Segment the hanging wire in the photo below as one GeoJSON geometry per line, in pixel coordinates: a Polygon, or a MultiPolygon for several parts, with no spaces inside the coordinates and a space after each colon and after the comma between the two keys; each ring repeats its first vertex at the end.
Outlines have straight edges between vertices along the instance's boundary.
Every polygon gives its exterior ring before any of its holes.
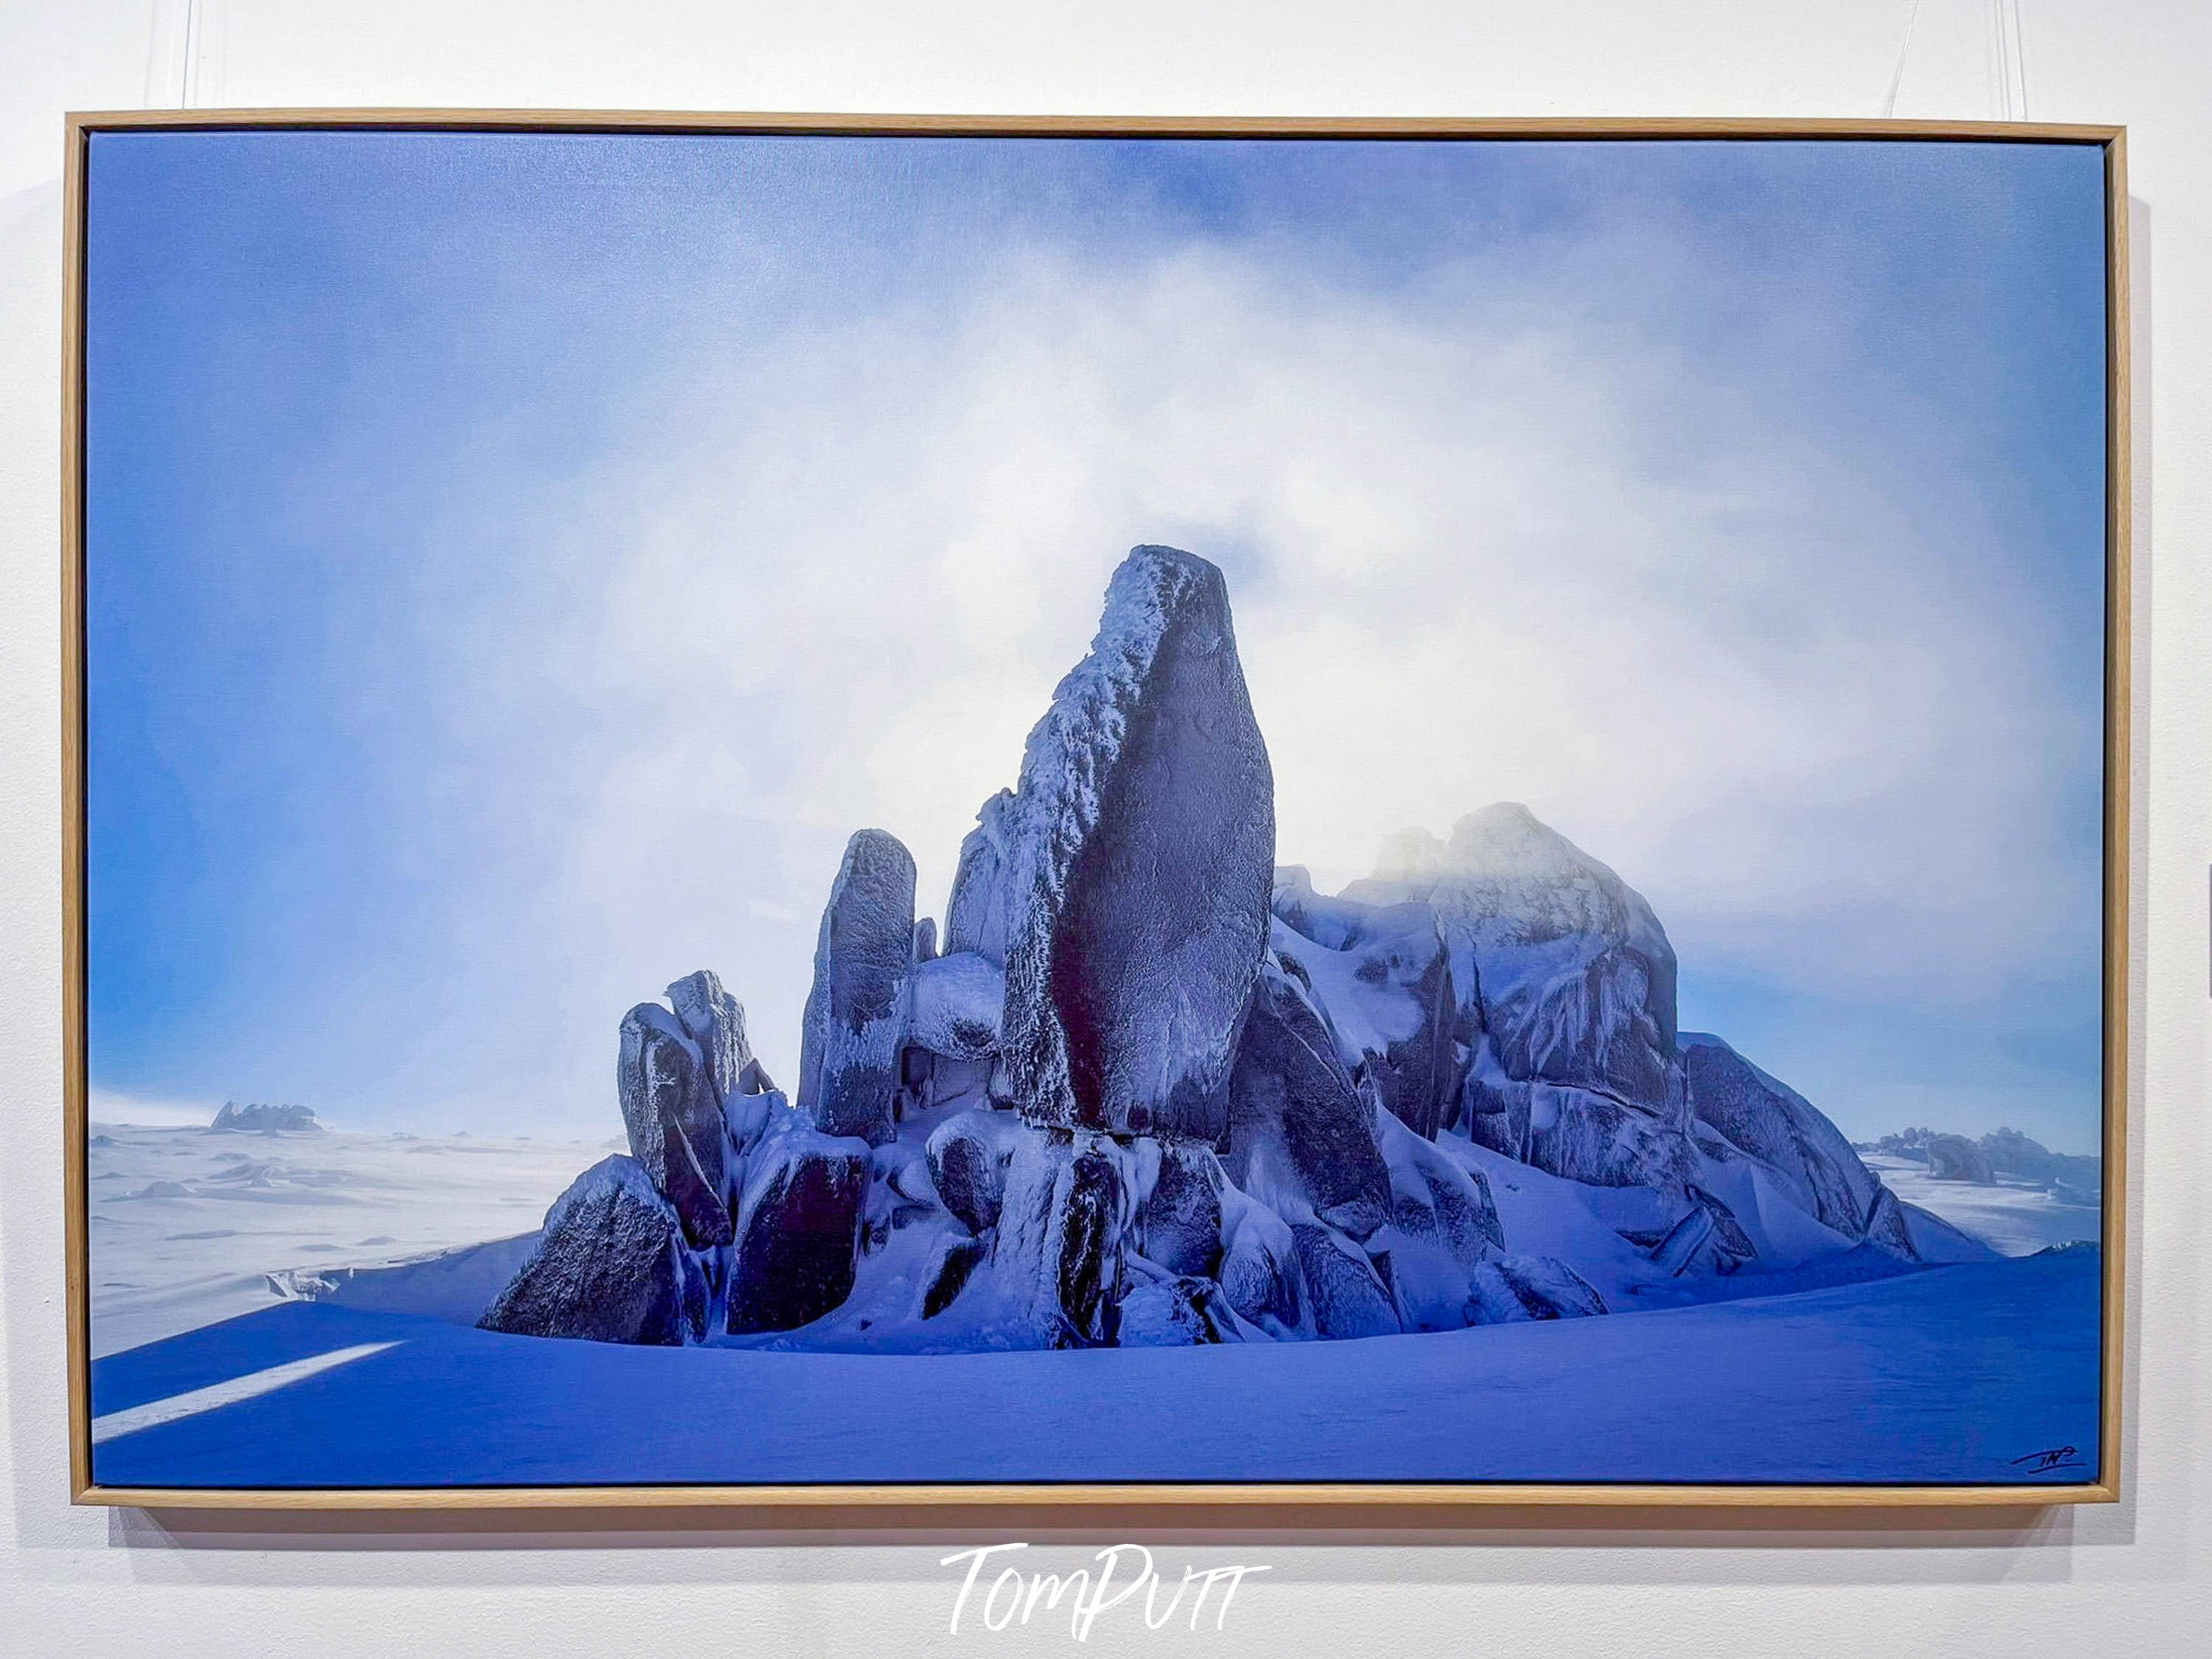
{"type": "Polygon", "coordinates": [[[1883,118],[1890,118],[1893,114],[1910,48],[1921,9],[1922,0],[1913,0],[1903,40],[1887,94],[1883,100],[1881,112],[1883,118]]]}

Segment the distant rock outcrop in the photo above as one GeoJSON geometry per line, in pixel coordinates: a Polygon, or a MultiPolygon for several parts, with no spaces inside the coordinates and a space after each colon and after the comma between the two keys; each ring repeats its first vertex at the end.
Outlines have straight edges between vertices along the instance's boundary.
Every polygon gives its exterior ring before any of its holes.
{"type": "MultiPolygon", "coordinates": [[[[1275,868],[1272,769],[1242,674],[1222,573],[1187,552],[1140,546],[1113,575],[1098,635],[1028,738],[1018,788],[993,795],[962,848],[943,931],[915,913],[915,860],[886,831],[854,834],[830,887],[805,1014],[797,1104],[774,1091],[749,1048],[743,1008],[713,973],[693,973],[622,1022],[617,1089],[633,1154],[595,1165],[554,1206],[538,1245],[483,1319],[494,1329],[611,1340],[947,1351],[1363,1339],[1681,1303],[1849,1255],[1850,1275],[1903,1270],[1926,1248],[1963,1255],[1940,1224],[1899,1202],[1815,1107],[1714,1037],[1676,1032],[1674,951],[1643,897],[1520,805],[1499,805],[1462,818],[1448,841],[1415,831],[1394,839],[1370,878],[1325,896],[1301,868],[1275,868]]],[[[1917,1155],[1942,1164],[1949,1137],[1924,1137],[1917,1155]]],[[[2042,1149],[2005,1143],[2014,1164],[2042,1149]]]]}
{"type": "Polygon", "coordinates": [[[289,1104],[243,1103],[227,1100],[210,1125],[211,1130],[240,1133],[323,1133],[324,1128],[311,1109],[304,1105],[289,1104]]]}

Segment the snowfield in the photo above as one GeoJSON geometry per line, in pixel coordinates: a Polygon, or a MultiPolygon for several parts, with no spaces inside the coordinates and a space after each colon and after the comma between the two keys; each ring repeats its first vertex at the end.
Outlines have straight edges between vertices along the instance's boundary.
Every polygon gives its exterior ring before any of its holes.
{"type": "Polygon", "coordinates": [[[1936,1213],[2008,1256],[2028,1255],[2054,1245],[2099,1240],[2102,1215],[2099,1205],[2066,1201],[2036,1183],[2002,1176],[1994,1186],[1934,1177],[1924,1163],[1878,1154],[1863,1154],[1863,1160],[1901,1200],[1936,1213]]]}
{"type": "Polygon", "coordinates": [[[202,1127],[149,1127],[94,1122],[88,1152],[93,1353],[106,1355],[267,1306],[275,1297],[268,1274],[385,1263],[536,1231],[550,1203],[602,1149],[591,1142],[461,1137],[432,1139],[340,1133],[233,1133],[202,1127]]]}
{"type": "Polygon", "coordinates": [[[1984,1483],[2087,1480],[2094,1478],[2098,1416],[2096,1252],[1931,1268],[1837,1289],[1644,1313],[1338,1341],[917,1357],[642,1346],[520,1337],[319,1303],[292,1302],[99,1361],[93,1383],[97,1479],[120,1486],[307,1486],[844,1481],[1418,1480],[1984,1483]]]}
{"type": "MultiPolygon", "coordinates": [[[[2092,1479],[2096,1442],[2098,1255],[2093,1251],[1888,1273],[1879,1279],[1762,1296],[1605,1316],[1345,1341],[930,1356],[774,1352],[726,1346],[664,1349],[490,1334],[461,1322],[511,1272],[512,1248],[473,1278],[452,1267],[467,1245],[527,1235],[596,1143],[347,1135],[263,1136],[97,1125],[92,1146],[95,1474],[104,1484],[210,1486],[857,1480],[1408,1479],[1979,1482],[2092,1479]],[[2066,1466],[2040,1474],[2012,1460],[2072,1445],[2066,1466]],[[312,1300],[282,1297],[268,1276],[287,1274],[312,1300]],[[958,1412],[918,1411],[896,1402],[952,1398],[958,1412]],[[1682,1424],[1726,1423],[1725,1434],[1683,1435],[1682,1424]],[[381,1309],[436,1306],[440,1319],[381,1309]]],[[[1915,1202],[1971,1227],[1996,1213],[1999,1245],[2016,1252],[2031,1232],[2094,1235],[2094,1212],[2053,1217],[2039,1194],[1923,1181],[1882,1168],[1915,1202]]],[[[1500,1209],[1526,1231],[1545,1209],[1500,1179],[1500,1209]]]]}

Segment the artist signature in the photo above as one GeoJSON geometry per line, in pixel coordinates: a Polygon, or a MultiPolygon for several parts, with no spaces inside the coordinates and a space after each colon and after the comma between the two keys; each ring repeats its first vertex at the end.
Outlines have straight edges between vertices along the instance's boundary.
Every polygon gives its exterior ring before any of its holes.
{"type": "Polygon", "coordinates": [[[2032,1473],[2043,1473],[2087,1467],[2075,1446],[2065,1445],[2027,1454],[2011,1460],[2013,1467],[2025,1468],[2032,1473]]]}

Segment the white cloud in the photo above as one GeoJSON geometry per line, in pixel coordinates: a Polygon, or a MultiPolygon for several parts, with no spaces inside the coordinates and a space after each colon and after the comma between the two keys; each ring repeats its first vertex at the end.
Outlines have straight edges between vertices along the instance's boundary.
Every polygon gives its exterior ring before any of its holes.
{"type": "Polygon", "coordinates": [[[2051,924],[2093,880],[2046,827],[2094,715],[2057,708],[2042,677],[2037,598],[2010,579],[1966,487],[1913,460],[1915,410],[1900,398],[1885,471],[1826,429],[1818,362],[1789,363],[1757,385],[1717,380],[1680,349],[1547,294],[1565,270],[1460,269],[1389,296],[1335,290],[1230,252],[1200,249],[1106,275],[1011,252],[989,289],[949,316],[925,305],[763,349],[732,333],[665,374],[622,416],[623,441],[556,502],[505,503],[548,574],[542,591],[440,615],[463,765],[437,787],[496,844],[526,820],[550,831],[544,884],[455,924],[514,980],[558,1016],[557,1073],[603,1077],[619,1010],[696,965],[716,965],[747,1004],[772,1069],[791,1072],[817,910],[847,832],[879,824],[915,851],[924,913],[940,913],[959,841],[982,798],[1015,778],[1023,737],[1090,637],[1107,574],[1131,543],[1168,540],[1229,570],[1242,654],[1277,771],[1279,853],[1331,884],[1366,871],[1384,835],[1520,799],[1650,894],[1673,932],[1792,985],[1937,1000],[1986,996],[1996,973],[2060,971],[2075,940],[2051,924]]]}

